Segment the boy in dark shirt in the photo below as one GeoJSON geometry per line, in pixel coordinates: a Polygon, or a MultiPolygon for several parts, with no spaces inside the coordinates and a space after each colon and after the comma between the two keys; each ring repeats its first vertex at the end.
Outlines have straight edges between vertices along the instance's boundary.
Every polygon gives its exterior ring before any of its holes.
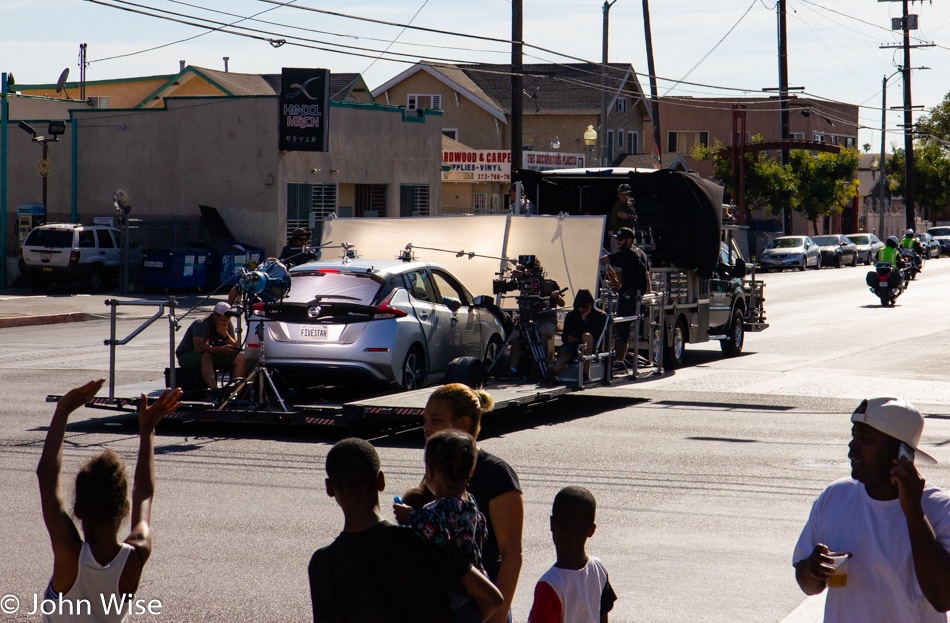
{"type": "Polygon", "coordinates": [[[468,592],[486,620],[502,601],[502,595],[485,577],[472,567],[457,549],[426,543],[411,532],[381,519],[378,494],[386,487],[377,452],[368,442],[352,438],[337,442],[328,454],[326,462],[326,491],[339,504],[344,514],[344,529],[334,542],[313,554],[308,569],[314,622],[376,622],[455,621],[449,603],[449,592],[468,592]]]}
{"type": "MultiPolygon", "coordinates": [[[[594,344],[600,338],[607,321],[607,314],[594,306],[594,300],[589,290],[583,289],[577,292],[574,302],[574,308],[565,318],[562,336],[562,345],[559,347],[554,367],[555,375],[560,374],[568,362],[577,356],[580,351],[584,355],[590,355],[593,351],[594,344]]],[[[584,362],[585,379],[589,374],[590,362],[584,362]]]]}

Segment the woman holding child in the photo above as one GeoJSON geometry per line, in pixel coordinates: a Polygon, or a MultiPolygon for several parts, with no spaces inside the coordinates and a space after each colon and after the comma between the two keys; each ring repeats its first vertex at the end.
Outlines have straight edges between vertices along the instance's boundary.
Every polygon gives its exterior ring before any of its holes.
{"type": "MultiPolygon", "coordinates": [[[[497,609],[491,623],[510,621],[510,610],[522,564],[522,535],[524,512],[521,487],[516,473],[505,461],[479,448],[474,470],[466,488],[487,520],[488,537],[482,549],[482,560],[490,580],[498,587],[504,598],[503,606],[497,609]]],[[[476,391],[463,384],[453,383],[441,387],[431,395],[425,408],[423,430],[426,440],[440,431],[454,429],[463,431],[477,439],[482,413],[492,410],[493,400],[485,391],[476,391]]]]}

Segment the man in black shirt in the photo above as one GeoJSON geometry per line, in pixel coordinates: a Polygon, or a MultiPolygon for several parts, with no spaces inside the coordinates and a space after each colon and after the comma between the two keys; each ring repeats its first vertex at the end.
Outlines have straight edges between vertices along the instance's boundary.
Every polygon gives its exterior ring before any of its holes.
{"type": "MultiPolygon", "coordinates": [[[[573,310],[566,315],[562,335],[562,344],[558,350],[554,368],[555,375],[560,374],[568,362],[577,356],[579,350],[584,355],[590,355],[593,351],[594,344],[600,338],[607,321],[607,314],[594,306],[594,300],[589,290],[583,289],[578,291],[575,297],[573,310]]],[[[584,362],[584,368],[585,378],[589,376],[589,362],[584,362]]]]}
{"type": "MultiPolygon", "coordinates": [[[[649,263],[645,253],[633,244],[635,236],[632,229],[624,227],[616,234],[618,252],[600,257],[601,265],[610,265],[621,270],[621,285],[619,293],[618,312],[620,316],[631,316],[636,314],[637,305],[644,293],[650,292],[649,263]]],[[[632,322],[616,324],[616,350],[615,365],[621,368],[627,351],[632,322]]]]}
{"type": "Polygon", "coordinates": [[[451,622],[455,621],[448,594],[468,592],[486,620],[504,600],[496,587],[468,563],[463,554],[451,545],[440,546],[423,541],[411,530],[396,526],[381,518],[378,494],[385,489],[385,480],[376,450],[367,441],[352,438],[339,441],[328,453],[326,461],[326,491],[342,508],[345,520],[342,533],[331,544],[316,551],[311,558],[308,570],[314,622],[382,623],[451,622]]]}

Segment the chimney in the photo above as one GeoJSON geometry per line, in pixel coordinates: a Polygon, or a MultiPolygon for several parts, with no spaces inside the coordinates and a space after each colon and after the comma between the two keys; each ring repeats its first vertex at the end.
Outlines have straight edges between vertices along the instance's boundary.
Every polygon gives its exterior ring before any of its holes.
{"type": "Polygon", "coordinates": [[[227,74],[228,70],[228,67],[229,57],[225,56],[224,58],[223,56],[224,66],[224,70],[227,74]]]}
{"type": "Polygon", "coordinates": [[[184,70],[186,66],[186,60],[180,60],[179,63],[180,66],[179,69],[180,72],[184,70]]]}

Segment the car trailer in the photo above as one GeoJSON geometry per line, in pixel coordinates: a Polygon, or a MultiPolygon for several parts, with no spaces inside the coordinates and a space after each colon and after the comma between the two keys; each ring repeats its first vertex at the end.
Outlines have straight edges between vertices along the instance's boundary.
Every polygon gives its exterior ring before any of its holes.
{"type": "MultiPolygon", "coordinates": [[[[109,389],[104,388],[105,395],[97,396],[84,405],[89,408],[132,414],[136,412],[142,394],[153,400],[168,386],[175,386],[175,334],[181,318],[174,313],[180,307],[173,296],[167,302],[106,300],[106,305],[110,306],[110,339],[103,342],[110,347],[109,389]],[[169,319],[169,369],[166,373],[166,383],[152,382],[115,387],[116,348],[127,343],[163,316],[169,319]],[[158,311],[122,340],[116,337],[116,309],[123,305],[158,306],[158,311]]],[[[234,398],[218,404],[204,397],[197,399],[189,397],[196,392],[185,392],[180,408],[166,416],[167,420],[186,422],[206,421],[236,423],[280,424],[308,426],[384,426],[416,423],[420,421],[428,398],[439,386],[431,386],[422,389],[363,398],[335,404],[311,403],[301,404],[270,399],[265,402],[234,398]]],[[[598,387],[631,383],[646,376],[662,374],[661,359],[663,353],[650,351],[647,358],[640,357],[641,363],[638,369],[617,376],[613,373],[609,353],[596,353],[586,358],[590,365],[590,380],[584,380],[580,361],[567,365],[557,384],[502,382],[491,380],[483,387],[493,397],[495,411],[547,402],[568,394],[598,387]]],[[[660,294],[644,296],[644,305],[652,310],[644,313],[644,318],[657,317],[664,300],[660,294]]],[[[465,373],[461,368],[448,375],[447,383],[453,376],[461,380],[465,373]]],[[[640,314],[619,320],[640,323],[640,314]]],[[[47,395],[47,402],[58,402],[63,395],[47,395]]]]}

